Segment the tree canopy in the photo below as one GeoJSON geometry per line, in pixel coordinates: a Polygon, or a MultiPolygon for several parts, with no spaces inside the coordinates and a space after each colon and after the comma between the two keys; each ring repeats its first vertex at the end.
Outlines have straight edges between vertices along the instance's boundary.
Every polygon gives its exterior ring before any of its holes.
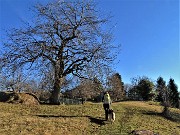
{"type": "Polygon", "coordinates": [[[87,70],[91,68],[108,67],[114,59],[114,55],[110,52],[113,47],[111,43],[112,35],[110,31],[104,29],[104,25],[108,22],[109,18],[101,14],[97,9],[93,1],[55,1],[45,5],[37,4],[33,10],[36,16],[34,20],[26,25],[26,27],[20,28],[15,28],[8,32],[9,40],[5,42],[3,55],[1,57],[2,65],[3,69],[8,69],[7,71],[15,72],[17,69],[22,68],[31,71],[35,70],[35,73],[41,75],[41,71],[45,72],[50,68],[53,72],[53,88],[51,100],[52,103],[57,103],[59,93],[64,77],[70,74],[80,77],[85,77],[87,70]]]}
{"type": "Polygon", "coordinates": [[[128,94],[131,99],[138,100],[149,100],[153,97],[151,97],[151,92],[152,92],[154,88],[154,84],[151,79],[145,76],[141,77],[136,77],[132,78],[132,85],[129,91],[128,90],[128,94]]]}
{"type": "Polygon", "coordinates": [[[180,106],[179,103],[180,99],[178,91],[178,88],[176,84],[175,83],[174,79],[170,78],[168,85],[167,85],[169,93],[169,99],[172,107],[180,108],[178,107],[180,106]]]}

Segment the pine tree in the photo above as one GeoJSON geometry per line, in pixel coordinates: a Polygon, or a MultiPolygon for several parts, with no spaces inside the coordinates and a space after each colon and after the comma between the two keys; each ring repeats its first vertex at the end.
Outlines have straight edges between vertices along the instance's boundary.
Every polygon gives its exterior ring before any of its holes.
{"type": "Polygon", "coordinates": [[[142,100],[146,101],[151,99],[152,98],[151,95],[151,90],[152,92],[154,88],[154,84],[151,80],[151,79],[145,76],[141,77],[136,77],[132,78],[132,87],[129,92],[129,96],[135,100],[142,100]]]}
{"type": "Polygon", "coordinates": [[[149,81],[151,80],[147,78],[142,78],[139,82],[137,88],[138,88],[138,92],[139,94],[142,98],[142,99],[146,101],[150,99],[150,93],[153,89],[154,85],[153,82],[149,81]]]}
{"type": "Polygon", "coordinates": [[[112,92],[111,96],[113,100],[117,101],[122,100],[124,99],[125,95],[124,87],[124,83],[122,81],[121,75],[118,73],[113,74],[111,77],[108,78],[108,83],[109,87],[112,92]]]}
{"type": "Polygon", "coordinates": [[[159,77],[157,80],[156,90],[158,94],[157,97],[157,101],[162,102],[163,102],[163,96],[165,92],[166,87],[166,83],[163,79],[162,77],[159,77]]]}
{"type": "Polygon", "coordinates": [[[179,106],[179,97],[178,88],[174,81],[174,79],[170,78],[168,86],[169,94],[169,98],[171,106],[174,107],[178,108],[179,106]]]}
{"type": "Polygon", "coordinates": [[[166,117],[170,117],[170,113],[168,107],[170,106],[169,99],[169,94],[166,86],[166,82],[164,81],[162,77],[159,77],[157,80],[157,91],[159,94],[158,93],[158,98],[164,107],[162,114],[166,117]]]}

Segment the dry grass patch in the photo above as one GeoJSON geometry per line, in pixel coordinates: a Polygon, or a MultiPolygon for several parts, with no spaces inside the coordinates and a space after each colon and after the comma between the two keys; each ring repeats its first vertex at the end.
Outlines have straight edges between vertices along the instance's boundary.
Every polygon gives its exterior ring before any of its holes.
{"type": "Polygon", "coordinates": [[[97,124],[91,124],[91,119],[92,117],[97,115],[92,116],[92,112],[93,111],[89,112],[91,108],[92,105],[74,105],[64,106],[66,105],[52,106],[46,105],[34,106],[15,104],[0,103],[1,108],[0,117],[0,134],[3,135],[20,135],[18,134],[25,135],[67,135],[86,134],[90,134],[95,131],[93,130],[96,125],[97,124]]]}
{"type": "MultiPolygon", "coordinates": [[[[133,130],[151,130],[155,132],[160,133],[160,135],[176,135],[180,134],[180,122],[164,118],[160,114],[163,108],[158,105],[151,105],[145,102],[127,102],[113,103],[112,107],[116,114],[116,121],[112,124],[104,121],[104,111],[101,103],[95,104],[91,103],[87,103],[84,105],[35,105],[9,104],[0,102],[0,135],[127,135],[133,130]]],[[[171,113],[176,114],[176,117],[180,116],[180,110],[176,109],[171,109],[171,113]]]]}
{"type": "Polygon", "coordinates": [[[126,114],[130,114],[131,115],[131,119],[128,120],[131,130],[134,129],[140,129],[138,130],[147,129],[153,131],[160,134],[161,135],[180,135],[180,109],[170,108],[170,111],[172,118],[168,119],[163,117],[161,113],[162,113],[163,107],[158,104],[149,104],[149,102],[121,102],[123,103],[119,103],[127,110],[126,114]]]}

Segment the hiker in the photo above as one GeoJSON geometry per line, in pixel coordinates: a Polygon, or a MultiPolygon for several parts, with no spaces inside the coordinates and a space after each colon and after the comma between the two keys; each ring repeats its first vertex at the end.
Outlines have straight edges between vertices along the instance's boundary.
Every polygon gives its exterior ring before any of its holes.
{"type": "Polygon", "coordinates": [[[107,92],[105,92],[102,100],[103,102],[103,106],[105,113],[105,119],[108,120],[108,112],[110,108],[111,103],[111,99],[109,93],[107,92]]]}

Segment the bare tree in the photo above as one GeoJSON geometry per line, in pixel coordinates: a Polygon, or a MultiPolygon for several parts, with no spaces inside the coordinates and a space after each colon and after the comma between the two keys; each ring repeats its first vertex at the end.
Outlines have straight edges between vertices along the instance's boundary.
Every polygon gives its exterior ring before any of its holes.
{"type": "Polygon", "coordinates": [[[44,5],[39,4],[35,6],[35,14],[37,15],[34,22],[28,24],[26,28],[14,29],[8,34],[9,39],[4,45],[6,51],[4,52],[1,58],[3,68],[8,68],[13,72],[17,69],[21,67],[32,72],[34,70],[35,70],[34,74],[40,74],[40,71],[44,70],[48,67],[52,67],[53,73],[53,89],[52,94],[50,100],[52,104],[57,104],[62,83],[63,83],[64,77],[70,74],[80,77],[85,77],[85,69],[108,66],[112,61],[114,59],[114,55],[110,52],[113,47],[111,44],[112,35],[110,31],[105,30],[103,26],[107,23],[109,18],[104,16],[104,15],[97,11],[95,5],[92,1],[75,1],[71,2],[67,1],[55,1],[55,2],[44,5]]]}
{"type": "Polygon", "coordinates": [[[85,100],[100,101],[100,99],[99,99],[101,94],[103,90],[103,87],[100,81],[95,77],[93,80],[86,79],[82,79],[80,80],[80,84],[76,87],[68,91],[64,92],[64,94],[66,97],[73,98],[81,98],[85,100]]]}
{"type": "Polygon", "coordinates": [[[131,84],[128,83],[124,84],[124,86],[125,98],[128,99],[129,97],[129,92],[131,88],[132,90],[132,88],[131,84]]]}
{"type": "Polygon", "coordinates": [[[4,73],[1,73],[0,78],[0,85],[7,90],[11,90],[15,92],[19,92],[22,91],[24,86],[25,86],[26,82],[25,82],[27,78],[23,73],[21,69],[17,70],[17,72],[13,73],[11,76],[3,74],[4,73]]]}
{"type": "Polygon", "coordinates": [[[91,99],[94,94],[93,83],[93,81],[84,79],[81,79],[80,85],[79,85],[75,88],[72,90],[72,96],[78,98],[76,97],[81,98],[82,98],[86,100],[87,99],[91,99]]]}

